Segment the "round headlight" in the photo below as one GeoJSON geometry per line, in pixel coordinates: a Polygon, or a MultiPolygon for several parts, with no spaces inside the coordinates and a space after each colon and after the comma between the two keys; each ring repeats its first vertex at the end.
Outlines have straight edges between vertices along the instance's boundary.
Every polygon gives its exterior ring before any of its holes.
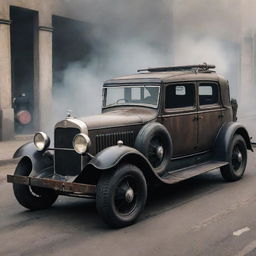
{"type": "Polygon", "coordinates": [[[90,138],[85,134],[81,133],[79,134],[78,134],[74,137],[73,142],[73,147],[76,152],[80,154],[81,154],[85,153],[88,149],[91,143],[90,138]]]}
{"type": "Polygon", "coordinates": [[[47,148],[49,147],[50,143],[50,138],[43,132],[39,132],[34,135],[34,144],[38,151],[42,151],[47,148]]]}

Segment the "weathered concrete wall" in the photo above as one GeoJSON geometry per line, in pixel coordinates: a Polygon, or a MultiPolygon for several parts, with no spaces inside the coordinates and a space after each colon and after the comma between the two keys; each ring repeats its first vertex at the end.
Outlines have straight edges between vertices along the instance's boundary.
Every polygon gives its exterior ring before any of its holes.
{"type": "Polygon", "coordinates": [[[36,58],[38,59],[38,65],[37,69],[38,73],[38,89],[35,94],[35,101],[37,107],[39,120],[38,121],[38,129],[44,130],[48,125],[49,121],[51,117],[52,109],[52,32],[50,29],[48,30],[44,27],[39,27],[38,34],[38,50],[36,58]]]}
{"type": "MultiPolygon", "coordinates": [[[[35,83],[34,87],[35,95],[36,124],[38,125],[37,129],[43,129],[45,124],[49,118],[49,114],[51,113],[52,97],[52,15],[56,15],[86,21],[86,16],[83,8],[79,8],[73,4],[75,0],[1,0],[0,3],[0,58],[0,140],[10,139],[13,135],[14,117],[12,106],[11,83],[11,61],[10,38],[10,6],[15,6],[30,9],[38,12],[38,20],[35,29],[35,50],[34,54],[35,58],[34,68],[35,78],[35,83]]],[[[241,27],[236,27],[235,33],[231,34],[226,32],[233,24],[226,25],[227,28],[222,35],[216,28],[216,36],[222,37],[234,41],[239,42],[241,46],[241,84],[240,88],[242,98],[246,98],[250,91],[251,87],[255,85],[255,62],[251,57],[256,54],[254,44],[248,38],[248,24],[252,24],[251,30],[256,30],[254,19],[254,11],[256,4],[249,0],[235,0],[237,9],[240,10],[239,15],[235,15],[235,19],[241,21],[241,27]]],[[[203,31],[205,30],[205,26],[199,22],[197,27],[203,31]]],[[[178,21],[173,21],[179,25],[178,21]]],[[[215,31],[215,28],[210,29],[215,31]]]]}
{"type": "MultiPolygon", "coordinates": [[[[241,82],[240,91],[241,99],[247,99],[250,95],[251,89],[253,85],[253,71],[254,73],[253,66],[253,39],[252,35],[248,35],[242,40],[241,45],[241,82]]],[[[246,101],[241,103],[243,104],[247,102],[246,101]]]]}
{"type": "MultiPolygon", "coordinates": [[[[52,15],[57,15],[65,17],[67,17],[75,19],[83,19],[84,14],[80,16],[82,17],[76,17],[78,16],[67,11],[66,6],[67,1],[63,0],[11,0],[1,0],[0,5],[4,5],[5,6],[5,10],[3,12],[3,17],[8,18],[9,16],[9,6],[15,6],[29,9],[40,12],[39,23],[39,25],[51,26],[51,19],[52,15]]],[[[0,18],[1,16],[1,11],[0,13],[0,18]]]]}
{"type": "Polygon", "coordinates": [[[9,6],[5,9],[4,16],[7,18],[9,15],[9,7],[11,6],[15,6],[33,10],[42,12],[45,15],[51,14],[54,10],[54,7],[57,8],[57,6],[60,1],[58,0],[46,0],[42,1],[38,0],[2,0],[1,3],[1,5],[9,6]]]}
{"type": "Polygon", "coordinates": [[[254,97],[256,86],[256,82],[255,78],[256,76],[256,72],[255,68],[256,68],[255,56],[256,52],[255,35],[256,30],[255,21],[256,21],[255,14],[256,2],[249,0],[244,0],[240,10],[241,12],[241,25],[242,31],[241,35],[242,35],[240,44],[241,46],[241,76],[240,95],[240,99],[241,107],[244,113],[252,112],[252,110],[255,106],[255,101],[254,97]]]}
{"type": "Polygon", "coordinates": [[[10,29],[11,24],[10,17],[10,6],[14,6],[29,9],[38,12],[38,19],[35,29],[34,48],[34,72],[35,76],[34,83],[35,121],[36,129],[39,130],[44,129],[44,125],[47,124],[50,119],[52,100],[52,15],[56,15],[76,19],[82,20],[84,15],[78,17],[68,11],[66,3],[71,3],[66,0],[1,0],[0,3],[0,20],[2,20],[0,27],[0,100],[0,140],[4,140],[12,138],[14,134],[14,116],[12,106],[12,98],[11,65],[10,29]]]}
{"type": "Polygon", "coordinates": [[[10,31],[9,10],[7,3],[2,3],[0,6],[0,46],[1,44],[0,51],[0,140],[7,140],[12,138],[14,129],[14,116],[12,107],[11,92],[11,60],[10,37],[10,31]]]}
{"type": "Polygon", "coordinates": [[[34,68],[35,76],[35,82],[34,86],[35,96],[35,102],[36,118],[35,122],[37,126],[36,129],[43,129],[50,117],[52,101],[52,14],[66,16],[64,2],[60,0],[28,0],[1,0],[0,5],[0,75],[0,140],[4,140],[11,139],[14,134],[14,115],[12,107],[11,74],[11,57],[10,34],[10,28],[11,24],[10,17],[10,6],[20,7],[38,11],[38,23],[35,29],[35,52],[34,50],[35,60],[34,68]]]}

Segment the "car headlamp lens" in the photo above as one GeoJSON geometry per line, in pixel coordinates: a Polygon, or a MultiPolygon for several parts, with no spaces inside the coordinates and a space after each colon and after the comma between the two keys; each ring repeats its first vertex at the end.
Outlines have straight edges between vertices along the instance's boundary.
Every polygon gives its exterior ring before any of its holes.
{"type": "Polygon", "coordinates": [[[75,151],[79,154],[81,154],[85,153],[88,149],[91,143],[90,138],[85,134],[81,133],[79,134],[78,134],[74,137],[73,142],[73,147],[75,151]]]}
{"type": "Polygon", "coordinates": [[[47,135],[43,132],[39,132],[34,135],[34,144],[38,151],[42,151],[47,148],[49,147],[50,143],[50,139],[48,135],[47,135]]]}

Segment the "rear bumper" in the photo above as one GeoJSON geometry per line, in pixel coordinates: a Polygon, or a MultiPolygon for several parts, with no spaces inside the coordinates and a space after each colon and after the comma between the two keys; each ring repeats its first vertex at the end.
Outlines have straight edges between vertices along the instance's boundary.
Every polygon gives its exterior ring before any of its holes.
{"type": "Polygon", "coordinates": [[[63,193],[67,193],[85,195],[95,195],[96,189],[96,185],[77,183],[67,182],[50,179],[40,178],[29,177],[25,176],[7,175],[7,182],[11,183],[27,185],[28,186],[33,186],[47,188],[63,193]]]}

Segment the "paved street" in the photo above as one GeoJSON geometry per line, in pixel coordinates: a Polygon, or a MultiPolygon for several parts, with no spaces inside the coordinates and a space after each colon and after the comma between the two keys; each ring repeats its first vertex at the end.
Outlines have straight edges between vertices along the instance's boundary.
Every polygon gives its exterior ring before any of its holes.
{"type": "Polygon", "coordinates": [[[5,179],[6,173],[12,173],[14,166],[0,166],[0,255],[34,255],[125,255],[141,256],[158,255],[205,255],[209,256],[214,255],[243,255],[252,256],[256,255],[256,220],[255,216],[256,208],[256,153],[249,153],[249,161],[247,171],[243,180],[233,183],[224,183],[218,171],[203,175],[173,186],[157,188],[150,196],[144,213],[137,224],[120,230],[111,230],[98,218],[94,202],[89,200],[60,197],[57,202],[51,209],[34,212],[23,209],[14,198],[11,185],[6,183],[5,179]]]}

